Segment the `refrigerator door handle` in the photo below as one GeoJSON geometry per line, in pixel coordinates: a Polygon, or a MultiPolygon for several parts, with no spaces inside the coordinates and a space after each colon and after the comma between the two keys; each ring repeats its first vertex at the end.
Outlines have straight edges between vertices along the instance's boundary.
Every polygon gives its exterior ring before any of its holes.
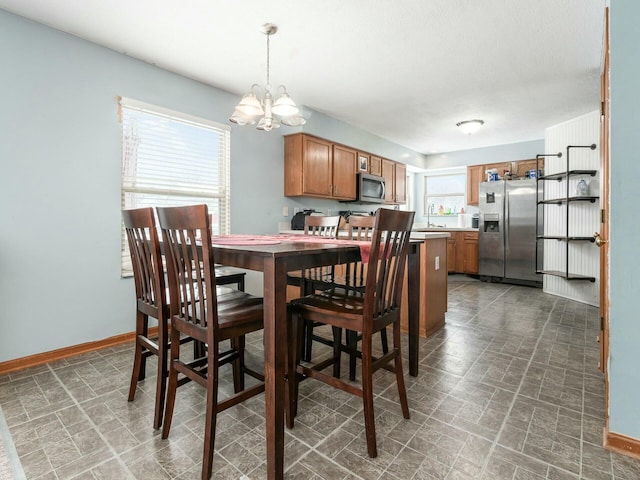
{"type": "Polygon", "coordinates": [[[509,198],[510,196],[508,191],[505,187],[504,202],[505,207],[504,224],[504,230],[503,234],[505,255],[507,254],[510,248],[509,237],[510,211],[509,213],[509,198]]]}

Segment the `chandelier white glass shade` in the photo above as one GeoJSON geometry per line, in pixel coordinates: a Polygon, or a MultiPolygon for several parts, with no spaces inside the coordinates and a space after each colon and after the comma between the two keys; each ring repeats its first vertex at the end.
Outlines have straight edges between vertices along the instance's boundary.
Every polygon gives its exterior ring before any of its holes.
{"type": "Polygon", "coordinates": [[[267,36],[266,86],[262,88],[257,84],[253,84],[249,92],[243,96],[229,120],[239,125],[253,125],[257,124],[256,129],[267,131],[277,128],[282,124],[289,126],[298,126],[306,124],[306,119],[300,114],[300,110],[288,94],[284,85],[280,85],[274,95],[271,91],[269,72],[270,36],[276,33],[278,29],[276,25],[268,23],[262,26],[262,32],[267,36]]]}
{"type": "Polygon", "coordinates": [[[463,121],[456,124],[464,134],[470,135],[478,131],[485,121],[476,119],[474,120],[463,121]]]}

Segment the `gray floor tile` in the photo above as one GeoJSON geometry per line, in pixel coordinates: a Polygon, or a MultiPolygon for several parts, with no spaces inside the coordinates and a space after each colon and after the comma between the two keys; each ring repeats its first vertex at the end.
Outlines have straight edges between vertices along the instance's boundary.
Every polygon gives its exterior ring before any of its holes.
{"type": "MultiPolygon", "coordinates": [[[[397,404],[397,390],[391,373],[377,372],[374,384],[378,458],[372,459],[367,455],[361,399],[309,379],[300,385],[299,412],[295,428],[285,433],[285,479],[468,480],[637,480],[640,476],[640,461],[604,450],[601,446],[605,412],[603,376],[597,368],[599,348],[594,342],[598,327],[598,309],[525,287],[482,283],[468,277],[451,276],[449,284],[449,306],[445,327],[420,343],[420,375],[416,378],[406,376],[411,418],[405,421],[397,404]]],[[[201,386],[190,384],[180,388],[170,435],[165,441],[152,427],[155,387],[155,358],[148,361],[147,378],[139,383],[134,402],[126,401],[133,354],[131,345],[123,345],[0,376],[0,404],[27,479],[191,479],[200,477],[204,421],[205,394],[201,386]]],[[[264,398],[259,396],[218,415],[213,479],[265,479],[264,398]]],[[[262,335],[248,337],[249,361],[258,366],[262,352],[262,335]]],[[[233,391],[228,369],[222,370],[220,397],[233,391]]],[[[0,478],[10,466],[0,448],[0,478]]],[[[319,344],[313,355],[320,356],[328,350],[319,344]]],[[[404,355],[408,343],[403,335],[404,355]]]]}

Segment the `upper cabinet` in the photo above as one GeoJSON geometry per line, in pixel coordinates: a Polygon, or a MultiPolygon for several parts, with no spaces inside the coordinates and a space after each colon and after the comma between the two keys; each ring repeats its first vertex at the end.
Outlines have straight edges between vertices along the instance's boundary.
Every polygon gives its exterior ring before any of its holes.
{"type": "Polygon", "coordinates": [[[356,200],[356,189],[355,180],[357,153],[356,151],[319,138],[304,134],[293,134],[285,137],[285,196],[306,196],[324,198],[333,198],[341,200],[356,200]]]}
{"type": "Polygon", "coordinates": [[[406,165],[386,159],[382,159],[382,175],[385,179],[385,202],[391,204],[402,204],[406,203],[406,165]]]}
{"type": "Polygon", "coordinates": [[[467,167],[467,205],[479,205],[479,183],[483,180],[485,169],[484,165],[475,165],[467,167]]]}
{"type": "Polygon", "coordinates": [[[333,148],[332,190],[332,198],[347,200],[356,198],[356,184],[355,179],[357,158],[358,154],[355,150],[334,143],[333,148]]]}
{"type": "MultiPolygon", "coordinates": [[[[479,183],[487,180],[486,179],[485,171],[494,169],[497,170],[499,177],[503,178],[508,171],[510,178],[515,178],[526,177],[528,170],[536,170],[536,159],[526,160],[478,165],[472,165],[467,167],[467,205],[478,205],[479,201],[479,183]]],[[[544,167],[544,159],[540,159],[538,167],[541,171],[544,167]]]]}
{"type": "Polygon", "coordinates": [[[394,203],[394,195],[395,171],[394,162],[386,159],[382,159],[382,176],[385,180],[385,203],[394,203]]]}
{"type": "Polygon", "coordinates": [[[285,196],[304,196],[349,201],[357,200],[356,177],[357,172],[368,173],[385,177],[386,190],[385,203],[394,204],[406,204],[406,165],[353,149],[349,147],[303,133],[299,133],[285,136],[285,179],[284,192],[285,196]]]}
{"type": "Polygon", "coordinates": [[[395,192],[394,203],[401,204],[406,204],[406,166],[407,165],[395,162],[395,184],[394,182],[395,192]]]}
{"type": "Polygon", "coordinates": [[[378,156],[371,155],[370,157],[369,172],[370,174],[375,175],[382,176],[382,158],[378,156]]]}

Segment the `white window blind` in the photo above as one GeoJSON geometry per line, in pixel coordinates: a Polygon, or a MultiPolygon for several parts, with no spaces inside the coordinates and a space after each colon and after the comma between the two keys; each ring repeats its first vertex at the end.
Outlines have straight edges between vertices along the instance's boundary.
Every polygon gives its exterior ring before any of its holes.
{"type": "MultiPolygon", "coordinates": [[[[128,209],[146,207],[189,205],[207,203],[211,217],[213,234],[228,234],[230,230],[229,181],[230,159],[230,127],[206,120],[122,97],[119,102],[122,131],[122,190],[121,209],[128,209]]],[[[121,234],[122,256],[122,276],[131,276],[132,272],[127,242],[123,225],[121,234]]]]}

